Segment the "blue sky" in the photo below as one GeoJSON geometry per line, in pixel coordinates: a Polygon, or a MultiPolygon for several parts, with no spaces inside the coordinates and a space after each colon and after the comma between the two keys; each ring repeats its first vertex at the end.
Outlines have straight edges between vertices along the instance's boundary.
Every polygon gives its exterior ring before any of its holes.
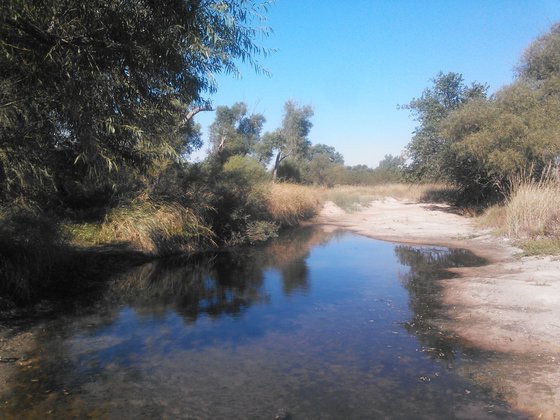
{"type": "MultiPolygon", "coordinates": [[[[313,144],[323,143],[334,147],[343,154],[347,165],[365,164],[374,168],[386,154],[399,155],[410,139],[415,123],[406,110],[398,110],[396,105],[408,103],[414,97],[418,97],[439,71],[462,73],[466,82],[478,81],[488,83],[491,93],[513,80],[514,68],[525,48],[537,37],[547,31],[554,22],[560,21],[560,0],[296,0],[277,0],[266,15],[273,33],[258,44],[277,50],[270,56],[259,60],[272,76],[257,75],[249,66],[241,65],[242,79],[227,75],[217,76],[218,92],[210,97],[214,106],[244,101],[252,112],[262,113],[267,119],[264,131],[272,131],[281,124],[283,105],[289,99],[314,108],[313,127],[309,137],[313,144]]],[[[213,111],[196,116],[205,133],[215,117],[213,111]]],[[[200,158],[207,145],[194,158],[200,158]]]]}

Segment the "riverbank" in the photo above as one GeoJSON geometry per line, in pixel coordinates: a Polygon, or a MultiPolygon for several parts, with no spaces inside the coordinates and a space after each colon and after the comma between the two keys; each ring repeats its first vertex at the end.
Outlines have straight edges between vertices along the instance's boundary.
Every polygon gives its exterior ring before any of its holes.
{"type": "Polygon", "coordinates": [[[441,299],[446,306],[449,317],[440,327],[454,332],[469,345],[496,352],[499,356],[476,371],[464,373],[504,396],[512,406],[535,418],[552,419],[560,418],[560,260],[550,257],[518,257],[519,250],[505,239],[492,236],[489,231],[477,228],[471,219],[460,215],[454,208],[441,204],[428,204],[387,198],[376,201],[356,212],[347,213],[328,201],[314,223],[334,228],[344,228],[369,237],[400,243],[436,245],[466,248],[489,261],[486,266],[453,269],[460,277],[442,281],[443,289],[441,299]]]}

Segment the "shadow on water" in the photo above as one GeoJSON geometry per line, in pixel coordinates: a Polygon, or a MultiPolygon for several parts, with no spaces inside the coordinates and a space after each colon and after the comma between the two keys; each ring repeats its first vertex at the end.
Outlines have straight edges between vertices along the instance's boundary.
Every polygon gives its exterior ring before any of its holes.
{"type": "Polygon", "coordinates": [[[165,417],[230,418],[522,418],[498,400],[452,372],[450,362],[462,364],[476,354],[433,326],[443,316],[437,279],[450,277],[445,268],[485,263],[466,251],[434,247],[395,246],[342,232],[328,233],[317,228],[300,229],[261,247],[216,252],[194,258],[150,262],[107,281],[102,291],[64,314],[57,313],[33,321],[26,331],[32,339],[24,355],[20,354],[2,379],[10,386],[2,392],[0,410],[7,418],[36,417],[70,418],[86,416],[140,418],[165,417]]]}
{"type": "Polygon", "coordinates": [[[452,278],[457,275],[448,269],[453,268],[485,265],[487,261],[467,250],[438,247],[417,247],[398,245],[395,249],[395,254],[401,264],[409,269],[399,272],[398,276],[401,283],[409,294],[408,299],[413,318],[403,324],[407,331],[417,336],[425,346],[425,351],[434,357],[450,361],[454,360],[458,352],[472,352],[478,350],[463,348],[455,336],[437,328],[438,321],[445,317],[444,308],[441,301],[441,294],[442,288],[438,280],[452,278]]]}

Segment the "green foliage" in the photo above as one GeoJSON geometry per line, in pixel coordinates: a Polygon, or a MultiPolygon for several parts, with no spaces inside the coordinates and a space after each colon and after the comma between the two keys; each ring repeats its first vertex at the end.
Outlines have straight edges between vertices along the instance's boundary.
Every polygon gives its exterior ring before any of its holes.
{"type": "Polygon", "coordinates": [[[368,165],[361,165],[347,166],[341,171],[337,174],[336,183],[342,185],[352,185],[356,186],[373,185],[373,169],[367,166],[368,165]]]}
{"type": "Polygon", "coordinates": [[[240,59],[251,63],[259,70],[255,57],[263,52],[253,41],[260,31],[251,26],[265,5],[255,1],[229,0],[218,2],[155,2],[148,0],[130,2],[122,0],[62,1],[55,0],[37,1],[5,0],[0,7],[0,69],[3,77],[0,95],[0,199],[6,202],[21,196],[51,208],[60,205],[76,194],[96,197],[105,202],[114,194],[140,190],[170,162],[200,146],[200,139],[187,113],[196,106],[205,106],[204,92],[215,90],[212,75],[222,71],[236,73],[235,60],[240,59]]]}
{"type": "Polygon", "coordinates": [[[522,79],[539,82],[543,82],[558,78],[560,74],[560,23],[554,23],[548,33],[540,37],[531,44],[523,54],[518,70],[518,76],[522,79]]]}
{"type": "Polygon", "coordinates": [[[446,74],[440,73],[432,81],[432,87],[425,89],[420,98],[415,98],[408,104],[401,107],[404,109],[408,109],[420,124],[415,130],[413,138],[407,147],[408,156],[411,161],[409,167],[412,177],[418,180],[446,180],[446,166],[449,161],[449,150],[450,142],[441,134],[441,123],[451,112],[461,107],[468,102],[486,97],[487,86],[475,82],[469,86],[465,85],[461,74],[451,72],[446,74]]]}
{"type": "Polygon", "coordinates": [[[538,239],[518,241],[514,244],[522,249],[522,256],[549,255],[560,255],[560,239],[556,238],[542,238],[538,239]]]}
{"type": "Polygon", "coordinates": [[[560,155],[560,70],[560,24],[554,24],[548,33],[540,37],[525,51],[517,70],[517,79],[487,99],[485,86],[476,83],[466,88],[461,76],[455,73],[439,74],[433,81],[433,87],[425,90],[421,98],[412,100],[405,108],[412,110],[420,124],[408,146],[410,172],[415,179],[431,178],[452,182],[460,187],[462,201],[483,203],[505,197],[511,189],[511,181],[521,174],[530,174],[537,180],[549,166],[558,164],[560,155]]]}
{"type": "Polygon", "coordinates": [[[311,118],[313,115],[313,110],[311,106],[299,106],[293,101],[287,101],[284,106],[284,114],[281,127],[271,133],[266,133],[263,137],[263,144],[261,148],[261,155],[272,157],[275,152],[276,156],[273,172],[273,179],[276,179],[280,165],[285,159],[289,158],[293,160],[304,157],[308,151],[311,145],[308,135],[312,127],[311,118]]]}
{"type": "Polygon", "coordinates": [[[303,182],[302,175],[301,166],[299,162],[287,160],[281,163],[276,173],[276,179],[285,182],[294,183],[299,184],[303,182]]]}
{"type": "Polygon", "coordinates": [[[366,165],[360,165],[341,167],[343,166],[334,166],[332,174],[333,184],[361,186],[372,186],[382,184],[397,183],[405,181],[405,159],[401,156],[385,155],[384,158],[374,170],[366,165]]]}
{"type": "Polygon", "coordinates": [[[255,158],[247,156],[233,155],[221,166],[217,165],[212,159],[207,160],[208,165],[197,182],[208,192],[208,203],[213,209],[207,220],[221,245],[235,245],[243,243],[256,241],[258,237],[263,237],[255,232],[266,232],[265,228],[259,228],[258,221],[268,222],[270,218],[267,212],[265,198],[269,176],[264,168],[255,158]]]}
{"type": "Polygon", "coordinates": [[[246,234],[249,242],[252,243],[265,241],[277,237],[278,233],[279,227],[277,223],[270,221],[261,220],[257,221],[249,222],[246,230],[246,234]]]}
{"type": "Polygon", "coordinates": [[[549,33],[535,41],[526,51],[519,68],[519,77],[511,84],[503,88],[490,98],[471,101],[452,113],[441,123],[443,135],[451,145],[446,173],[447,177],[462,187],[467,196],[479,200],[484,200],[497,195],[505,196],[510,190],[511,180],[522,174],[530,174],[537,180],[546,168],[555,163],[560,155],[560,91],[559,87],[560,73],[560,62],[558,50],[560,43],[560,33],[558,25],[554,25],[549,33]]]}
{"type": "MultiPolygon", "coordinates": [[[[73,268],[72,258],[83,251],[67,247],[68,243],[86,245],[116,243],[160,255],[212,245],[213,235],[211,205],[219,203],[221,163],[208,171],[200,165],[187,165],[185,157],[201,146],[200,127],[192,121],[195,113],[211,108],[204,95],[215,91],[215,75],[221,72],[237,74],[236,62],[246,61],[258,72],[263,71],[256,59],[267,52],[256,45],[255,40],[269,31],[261,26],[267,0],[182,1],[68,0],[21,1],[5,0],[0,5],[0,196],[1,221],[0,226],[0,292],[23,296],[19,290],[37,291],[60,286],[48,273],[51,266],[73,268]],[[39,226],[52,226],[53,235],[39,226]]],[[[235,129],[245,137],[258,134],[264,118],[248,116],[235,129]]],[[[246,202],[241,200],[238,207],[242,210],[246,202]]]]}
{"type": "Polygon", "coordinates": [[[344,159],[342,155],[336,151],[334,147],[323,144],[316,144],[310,148],[306,159],[303,161],[302,168],[304,182],[324,186],[332,186],[336,183],[336,179],[344,163],[344,159]]]}
{"type": "Polygon", "coordinates": [[[250,157],[236,155],[231,157],[230,157],[223,167],[223,175],[225,179],[226,177],[236,189],[250,189],[256,184],[264,182],[268,180],[268,174],[262,165],[256,160],[250,157]]]}
{"type": "Polygon", "coordinates": [[[222,106],[217,107],[215,120],[209,128],[209,136],[212,147],[212,153],[219,156],[222,161],[233,155],[253,155],[257,154],[257,146],[260,142],[261,132],[265,119],[263,115],[259,114],[248,114],[246,103],[239,102],[234,104],[232,107],[222,106]]]}

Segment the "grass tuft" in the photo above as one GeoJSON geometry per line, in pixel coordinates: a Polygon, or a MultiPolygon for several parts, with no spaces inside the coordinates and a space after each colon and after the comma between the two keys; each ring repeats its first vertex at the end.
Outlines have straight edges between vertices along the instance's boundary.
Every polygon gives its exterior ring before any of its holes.
{"type": "Polygon", "coordinates": [[[524,250],[522,255],[560,255],[560,186],[554,178],[548,178],[535,181],[528,179],[521,179],[513,185],[509,197],[503,205],[498,205],[488,208],[478,220],[482,226],[491,228],[498,234],[505,235],[514,240],[517,245],[524,250]]]}
{"type": "Polygon", "coordinates": [[[276,183],[271,185],[270,190],[266,199],[266,207],[273,220],[283,226],[292,226],[297,225],[300,221],[311,218],[318,213],[323,203],[323,198],[321,192],[316,188],[294,184],[282,183],[276,183]]]}
{"type": "Polygon", "coordinates": [[[511,195],[506,204],[506,226],[508,236],[518,239],[533,239],[544,236],[555,237],[560,236],[560,189],[556,182],[551,181],[546,183],[536,182],[525,182],[515,187],[511,195]]]}
{"type": "Polygon", "coordinates": [[[517,241],[516,245],[523,250],[521,256],[551,255],[560,255],[560,238],[544,238],[538,239],[517,241]]]}
{"type": "Polygon", "coordinates": [[[189,209],[178,204],[160,203],[149,201],[139,201],[129,205],[117,207],[110,212],[102,223],[66,224],[65,230],[70,236],[73,243],[84,246],[91,246],[114,243],[127,244],[131,249],[158,255],[168,255],[180,252],[191,252],[213,244],[213,235],[210,229],[202,224],[198,217],[189,209]]]}

